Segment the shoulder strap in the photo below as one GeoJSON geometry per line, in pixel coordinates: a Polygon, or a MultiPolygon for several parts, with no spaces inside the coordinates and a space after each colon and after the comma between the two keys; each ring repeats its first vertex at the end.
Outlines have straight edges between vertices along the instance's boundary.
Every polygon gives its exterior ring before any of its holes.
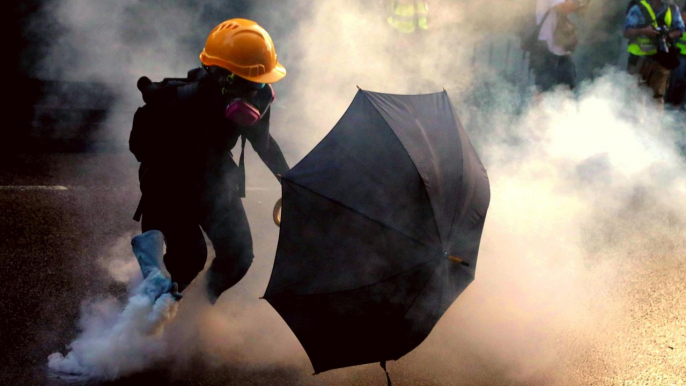
{"type": "Polygon", "coordinates": [[[654,11],[652,8],[648,8],[642,1],[637,1],[636,4],[639,8],[640,9],[647,24],[651,25],[657,22],[656,17],[654,11]]]}
{"type": "Polygon", "coordinates": [[[540,24],[538,24],[539,30],[540,32],[540,29],[545,22],[548,16],[552,10],[554,8],[550,8],[545,14],[540,24]]]}
{"type": "Polygon", "coordinates": [[[246,197],[246,177],[244,161],[244,151],[246,140],[245,136],[241,135],[241,152],[239,162],[239,191],[242,198],[246,197]]]}
{"type": "Polygon", "coordinates": [[[387,386],[392,386],[392,384],[386,365],[386,361],[381,361],[380,364],[385,373],[387,382],[387,386]]]}

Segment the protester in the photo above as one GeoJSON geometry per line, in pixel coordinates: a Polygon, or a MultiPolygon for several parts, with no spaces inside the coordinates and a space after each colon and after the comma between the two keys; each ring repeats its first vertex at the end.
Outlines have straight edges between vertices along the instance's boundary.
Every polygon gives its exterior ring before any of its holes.
{"type": "Polygon", "coordinates": [[[142,218],[142,234],[134,238],[132,243],[144,275],[161,263],[163,242],[167,248],[163,261],[172,278],[159,282],[156,295],[176,290],[172,283],[178,284],[178,290],[183,291],[204,268],[208,252],[202,230],[212,242],[216,255],[206,274],[206,287],[209,300],[214,303],[222,292],[233,286],[245,275],[253,260],[252,241],[248,222],[241,200],[245,190],[243,150],[246,139],[277,178],[290,169],[281,151],[269,132],[270,105],[274,99],[274,92],[270,85],[286,76],[285,68],[278,62],[272,39],[264,29],[251,20],[231,19],[220,24],[210,33],[200,57],[202,67],[189,71],[187,78],[153,83],[145,77],[138,81],[146,105],[136,112],[130,139],[130,149],[141,163],[140,176],[142,198],[135,218],[142,218]],[[239,166],[234,162],[231,151],[241,138],[241,152],[239,166]]]}
{"type": "Polygon", "coordinates": [[[665,93],[670,73],[669,65],[670,57],[666,39],[677,39],[681,37],[684,31],[684,22],[678,8],[666,0],[644,0],[632,2],[627,12],[624,28],[624,37],[630,40],[628,47],[629,56],[628,73],[640,76],[641,82],[651,89],[656,102],[662,104],[664,100],[665,93]]]}
{"type": "Polygon", "coordinates": [[[560,84],[567,85],[570,89],[574,89],[576,85],[576,67],[572,60],[571,55],[578,42],[576,38],[576,28],[568,17],[572,12],[582,13],[588,5],[572,0],[538,0],[536,8],[536,21],[540,28],[538,43],[531,49],[530,66],[535,75],[535,83],[539,91],[545,92],[560,84]]]}

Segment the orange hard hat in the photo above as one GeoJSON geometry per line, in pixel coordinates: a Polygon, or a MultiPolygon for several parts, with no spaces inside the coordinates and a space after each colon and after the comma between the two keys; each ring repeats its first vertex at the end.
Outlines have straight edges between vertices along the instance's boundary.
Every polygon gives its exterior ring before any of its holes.
{"type": "Polygon", "coordinates": [[[200,56],[200,61],[206,66],[220,66],[243,78],[256,83],[273,83],[282,79],[286,74],[285,68],[278,62],[273,42],[267,31],[251,20],[237,18],[224,21],[213,29],[208,37],[204,48],[200,56]]]}

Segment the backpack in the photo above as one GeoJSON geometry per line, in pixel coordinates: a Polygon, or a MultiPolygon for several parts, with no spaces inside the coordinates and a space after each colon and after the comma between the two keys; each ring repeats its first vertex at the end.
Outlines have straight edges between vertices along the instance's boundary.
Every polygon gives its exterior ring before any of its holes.
{"type": "Polygon", "coordinates": [[[167,133],[162,132],[164,128],[169,126],[168,122],[170,113],[174,107],[174,103],[180,99],[189,98],[198,92],[199,84],[194,78],[198,75],[191,70],[187,78],[166,78],[160,82],[152,82],[148,77],[142,77],[138,80],[137,87],[141,91],[145,105],[136,110],[129,139],[129,149],[140,163],[158,158],[165,149],[165,140],[169,137],[167,133]]]}
{"type": "Polygon", "coordinates": [[[575,50],[578,44],[577,29],[575,25],[570,21],[567,15],[558,14],[556,27],[553,33],[553,40],[555,44],[561,47],[566,51],[571,52],[575,50]]]}

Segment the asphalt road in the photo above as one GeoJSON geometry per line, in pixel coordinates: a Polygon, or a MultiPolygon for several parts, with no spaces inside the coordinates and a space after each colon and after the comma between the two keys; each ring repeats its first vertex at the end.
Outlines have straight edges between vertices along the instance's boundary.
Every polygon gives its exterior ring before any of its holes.
{"type": "MultiPolygon", "coordinates": [[[[126,385],[130,384],[183,385],[384,385],[385,377],[378,365],[359,366],[313,376],[306,356],[277,314],[259,297],[263,294],[271,269],[279,230],[271,223],[271,209],[280,193],[263,165],[249,168],[247,208],[255,243],[256,260],[247,277],[233,290],[221,297],[216,307],[219,318],[208,337],[199,332],[204,348],[178,352],[170,359],[112,381],[89,380],[50,372],[47,366],[48,354],[65,349],[78,335],[82,301],[112,296],[123,303],[127,297],[127,284],[115,281],[102,264],[111,258],[133,261],[127,249],[127,239],[138,231],[138,224],[130,219],[138,200],[136,161],[127,153],[102,154],[48,154],[5,157],[0,168],[0,281],[4,290],[0,300],[0,339],[2,343],[0,385],[126,385]],[[224,346],[235,346],[219,356],[213,356],[213,349],[224,346]]],[[[490,296],[491,274],[508,266],[492,259],[494,242],[487,237],[480,262],[483,273],[457,301],[423,344],[398,362],[388,363],[395,385],[686,385],[686,262],[683,243],[674,244],[663,253],[640,254],[643,264],[621,264],[614,267],[615,280],[605,296],[621,300],[606,317],[593,319],[596,325],[576,330],[542,329],[546,336],[536,336],[536,322],[517,315],[517,309],[490,296]],[[555,352],[541,357],[536,354],[550,349],[555,352]],[[489,341],[489,333],[500,334],[489,341]]],[[[557,319],[555,309],[541,318],[557,319]]],[[[249,166],[260,163],[256,158],[248,158],[249,166]]],[[[178,317],[182,319],[183,308],[191,305],[182,303],[178,317]]]]}

